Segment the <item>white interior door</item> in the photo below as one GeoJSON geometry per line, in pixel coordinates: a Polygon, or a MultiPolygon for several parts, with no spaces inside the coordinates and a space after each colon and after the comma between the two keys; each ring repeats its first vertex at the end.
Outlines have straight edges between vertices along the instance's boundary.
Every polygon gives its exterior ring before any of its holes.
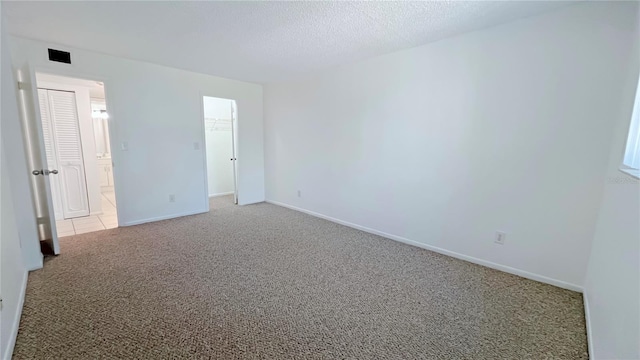
{"type": "Polygon", "coordinates": [[[50,179],[56,175],[51,171],[56,169],[48,167],[42,125],[40,118],[39,104],[36,100],[38,96],[36,87],[35,74],[27,63],[19,69],[17,77],[20,83],[20,92],[19,96],[23,111],[22,115],[25,132],[25,139],[27,146],[28,161],[32,172],[31,179],[31,184],[34,195],[36,215],[40,240],[48,243],[54,254],[60,254],[60,249],[55,221],[50,179]]]}
{"type": "Polygon", "coordinates": [[[39,95],[45,96],[40,98],[41,114],[47,160],[50,165],[54,163],[59,172],[59,181],[51,180],[54,209],[61,206],[64,219],[70,219],[89,215],[89,208],[85,169],[82,150],[79,121],[77,110],[75,93],[70,91],[50,90],[39,89],[39,95]],[[49,109],[44,109],[46,105],[49,109]]]}
{"type": "Polygon", "coordinates": [[[236,147],[237,140],[236,136],[237,130],[237,120],[236,111],[234,107],[234,103],[232,100],[231,105],[231,125],[232,147],[232,156],[233,172],[234,194],[234,204],[238,204],[238,197],[237,174],[237,168],[236,164],[237,160],[236,147]]]}

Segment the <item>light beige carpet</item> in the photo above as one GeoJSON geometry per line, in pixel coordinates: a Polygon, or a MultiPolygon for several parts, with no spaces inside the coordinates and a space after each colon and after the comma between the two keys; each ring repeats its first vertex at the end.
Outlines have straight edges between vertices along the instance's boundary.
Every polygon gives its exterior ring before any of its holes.
{"type": "Polygon", "coordinates": [[[235,207],[229,198],[213,198],[211,213],[69,237],[62,240],[62,254],[45,262],[45,268],[30,274],[24,310],[14,354],[16,359],[50,358],[69,359],[118,358],[141,359],[191,358],[248,359],[579,359],[588,357],[581,295],[382,238],[270,204],[235,207]]]}

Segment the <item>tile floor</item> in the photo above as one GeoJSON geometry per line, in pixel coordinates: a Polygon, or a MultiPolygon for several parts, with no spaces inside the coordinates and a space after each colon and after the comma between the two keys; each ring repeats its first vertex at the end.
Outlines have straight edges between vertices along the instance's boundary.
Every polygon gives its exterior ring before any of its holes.
{"type": "Polygon", "coordinates": [[[58,237],[62,237],[102,230],[118,227],[116,206],[115,195],[114,191],[102,192],[102,208],[103,214],[76,218],[72,219],[56,221],[58,233],[58,237]]]}

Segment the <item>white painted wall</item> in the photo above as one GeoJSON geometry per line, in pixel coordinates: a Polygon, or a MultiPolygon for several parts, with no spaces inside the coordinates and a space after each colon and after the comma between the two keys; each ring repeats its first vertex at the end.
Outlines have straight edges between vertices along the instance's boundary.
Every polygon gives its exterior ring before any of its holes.
{"type": "MultiPolygon", "coordinates": [[[[108,127],[108,119],[98,118],[93,118],[93,129],[94,133],[93,135],[95,142],[97,159],[98,158],[110,159],[111,154],[110,143],[108,135],[109,134],[108,127]]],[[[97,97],[92,90],[91,99],[91,106],[92,114],[94,111],[99,112],[106,111],[106,105],[103,94],[97,97]]],[[[102,94],[104,91],[101,88],[102,94]]]]}
{"type": "MultiPolygon", "coordinates": [[[[24,209],[16,206],[18,202],[14,197],[22,194],[19,188],[11,185],[10,173],[17,167],[16,161],[11,165],[8,160],[7,145],[15,145],[15,143],[6,142],[6,124],[11,128],[17,123],[18,113],[13,78],[11,68],[9,51],[7,46],[4,28],[2,28],[0,41],[1,51],[1,97],[0,156],[0,269],[0,293],[2,297],[2,311],[0,311],[0,359],[10,359],[15,341],[24,297],[27,274],[21,251],[21,238],[30,234],[24,232],[26,223],[17,219],[24,209]]],[[[31,235],[36,236],[35,224],[31,235]]]]}
{"type": "Polygon", "coordinates": [[[590,339],[590,351],[593,359],[640,359],[640,181],[627,174],[620,171],[631,118],[634,99],[640,68],[640,49],[638,42],[640,31],[636,27],[635,48],[627,63],[621,63],[620,67],[627,71],[627,80],[624,93],[619,98],[617,111],[612,113],[610,120],[616,126],[611,149],[602,206],[600,210],[585,282],[585,301],[590,339]]]}
{"type": "Polygon", "coordinates": [[[225,194],[233,193],[234,189],[233,176],[233,163],[229,160],[233,157],[231,123],[220,126],[211,126],[213,125],[210,119],[225,119],[230,120],[232,116],[231,109],[233,104],[232,100],[208,97],[204,97],[203,102],[204,108],[206,139],[206,148],[209,196],[213,196],[225,194]]]}
{"type": "Polygon", "coordinates": [[[28,61],[37,71],[75,77],[104,81],[110,121],[115,182],[118,210],[119,224],[127,225],[207,211],[208,207],[205,173],[204,135],[202,123],[202,95],[236,99],[239,110],[239,136],[238,153],[240,205],[264,201],[264,174],[262,100],[262,85],[230,80],[107,55],[19,38],[11,37],[11,47],[15,67],[28,61]],[[48,62],[47,55],[48,46],[71,51],[73,65],[48,62]],[[176,202],[169,202],[169,194],[175,194],[176,202]],[[122,143],[127,143],[128,150],[122,151],[122,143]]]}
{"type": "Polygon", "coordinates": [[[232,99],[216,98],[217,97],[203,96],[204,115],[205,117],[214,118],[230,119],[232,115],[231,111],[231,107],[233,103],[232,99]]]}
{"type": "MultiPolygon", "coordinates": [[[[71,91],[75,92],[82,149],[83,159],[84,163],[90,215],[97,215],[102,213],[102,204],[99,179],[93,123],[91,112],[91,103],[90,92],[91,88],[72,84],[60,81],[55,81],[49,77],[37,75],[37,83],[39,88],[43,88],[55,90],[71,91]]],[[[56,220],[63,220],[62,214],[56,214],[56,220]]],[[[57,193],[62,195],[61,190],[57,193]]]]}
{"type": "Polygon", "coordinates": [[[0,292],[2,296],[2,311],[0,311],[0,355],[4,359],[10,359],[18,328],[26,286],[27,276],[26,268],[24,267],[20,245],[20,241],[14,208],[14,200],[11,193],[12,188],[8,174],[7,159],[7,153],[3,142],[0,169],[1,176],[0,183],[1,189],[0,200],[1,204],[0,215],[1,219],[0,230],[0,292]]]}
{"type": "Polygon", "coordinates": [[[638,3],[593,3],[568,6],[558,11],[467,34],[342,67],[293,82],[265,86],[265,154],[267,199],[324,215],[440,251],[575,290],[582,287],[602,193],[612,133],[611,114],[616,112],[628,72],[619,65],[626,62],[636,37],[631,29],[638,3]],[[508,233],[505,246],[492,243],[496,229],[508,233]]]}
{"type": "Polygon", "coordinates": [[[5,148],[16,151],[15,155],[7,158],[7,169],[12,185],[11,191],[15,198],[20,200],[15,203],[15,216],[23,248],[24,265],[28,270],[42,268],[43,260],[39,245],[33,197],[30,184],[31,170],[28,166],[26,155],[19,149],[25,149],[21,119],[20,119],[16,94],[17,90],[17,83],[13,75],[11,60],[7,38],[3,31],[2,46],[2,108],[1,137],[5,148]]]}

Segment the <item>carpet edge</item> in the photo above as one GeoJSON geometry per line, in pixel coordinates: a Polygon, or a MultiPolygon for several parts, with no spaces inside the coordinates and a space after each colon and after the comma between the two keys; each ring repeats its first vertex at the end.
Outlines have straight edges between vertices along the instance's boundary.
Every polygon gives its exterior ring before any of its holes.
{"type": "Polygon", "coordinates": [[[515,268],[466,255],[413,240],[349,222],[328,216],[323,214],[277,201],[268,199],[264,202],[298,211],[316,217],[379,236],[434,252],[449,256],[476,264],[522,277],[532,280],[580,293],[584,293],[584,288],[578,285],[515,268]]]}

